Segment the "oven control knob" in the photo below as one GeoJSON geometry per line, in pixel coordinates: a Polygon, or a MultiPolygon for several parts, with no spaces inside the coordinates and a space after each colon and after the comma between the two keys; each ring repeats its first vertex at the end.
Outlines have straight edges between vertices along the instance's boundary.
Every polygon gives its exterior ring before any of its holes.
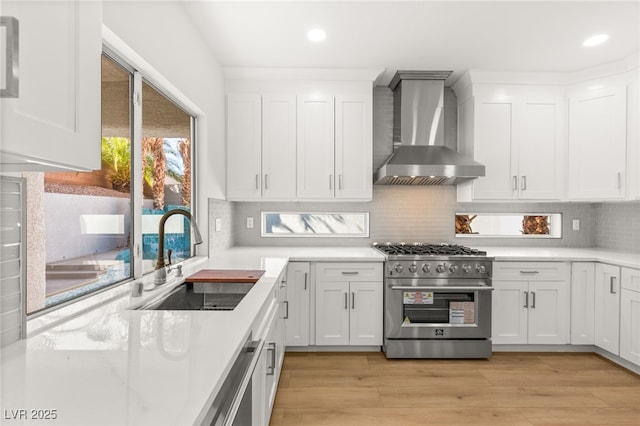
{"type": "Polygon", "coordinates": [[[471,270],[471,266],[467,264],[464,264],[462,267],[463,272],[465,273],[469,273],[471,270]]]}
{"type": "Polygon", "coordinates": [[[446,270],[446,264],[442,263],[444,264],[441,264],[437,265],[436,270],[436,272],[440,273],[444,273],[446,270]]]}
{"type": "Polygon", "coordinates": [[[409,272],[414,273],[417,271],[417,265],[415,264],[411,264],[408,268],[409,272]]]}
{"type": "Polygon", "coordinates": [[[486,269],[484,265],[476,265],[476,272],[481,273],[479,274],[484,274],[486,271],[486,269]]]}
{"type": "Polygon", "coordinates": [[[394,268],[397,273],[402,273],[404,269],[403,265],[399,264],[396,264],[394,267],[394,268]]]}
{"type": "Polygon", "coordinates": [[[423,264],[422,267],[422,271],[425,273],[430,273],[431,269],[430,264],[423,264]]]}
{"type": "Polygon", "coordinates": [[[449,270],[451,273],[455,273],[458,269],[459,268],[455,265],[451,265],[449,268],[449,270]]]}

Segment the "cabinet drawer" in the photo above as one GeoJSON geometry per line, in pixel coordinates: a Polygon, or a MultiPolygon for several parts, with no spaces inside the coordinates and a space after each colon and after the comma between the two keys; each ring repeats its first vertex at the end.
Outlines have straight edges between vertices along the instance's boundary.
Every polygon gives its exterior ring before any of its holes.
{"type": "Polygon", "coordinates": [[[493,267],[493,279],[500,280],[540,281],[560,281],[569,279],[569,263],[561,262],[494,262],[493,267]]]}
{"type": "Polygon", "coordinates": [[[352,262],[345,262],[343,263],[320,263],[316,264],[316,279],[322,281],[343,281],[347,282],[358,281],[383,281],[383,267],[381,262],[352,262]]]}
{"type": "Polygon", "coordinates": [[[621,268],[621,280],[622,288],[636,292],[640,292],[640,270],[638,270],[627,268],[621,268]]]}

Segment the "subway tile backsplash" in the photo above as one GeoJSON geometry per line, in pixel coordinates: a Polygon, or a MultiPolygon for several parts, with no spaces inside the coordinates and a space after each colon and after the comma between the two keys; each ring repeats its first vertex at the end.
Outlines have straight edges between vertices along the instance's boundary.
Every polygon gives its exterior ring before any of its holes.
{"type": "Polygon", "coordinates": [[[632,202],[602,203],[594,205],[596,225],[595,232],[595,246],[605,248],[640,253],[640,201],[634,201],[632,202]]]}

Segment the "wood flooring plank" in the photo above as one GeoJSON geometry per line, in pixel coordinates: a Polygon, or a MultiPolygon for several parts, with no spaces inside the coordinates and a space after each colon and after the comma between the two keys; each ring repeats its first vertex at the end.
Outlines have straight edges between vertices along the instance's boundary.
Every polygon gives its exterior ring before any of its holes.
{"type": "Polygon", "coordinates": [[[306,425],[310,426],[343,425],[412,426],[435,425],[518,426],[529,426],[533,425],[516,409],[494,409],[460,408],[456,409],[422,408],[399,409],[381,408],[350,408],[342,410],[302,409],[289,409],[279,410],[278,417],[272,419],[271,426],[295,426],[306,425]]]}
{"type": "Polygon", "coordinates": [[[585,387],[608,386],[631,386],[640,384],[640,380],[631,376],[620,370],[613,369],[593,370],[595,369],[586,370],[570,369],[563,372],[556,370],[542,371],[544,370],[537,371],[536,374],[525,374],[521,371],[513,370],[494,369],[490,370],[486,369],[479,373],[495,386],[578,386],[585,387]]]}
{"type": "Polygon", "coordinates": [[[364,387],[413,387],[430,386],[435,387],[458,386],[486,386],[492,384],[478,372],[470,372],[451,370],[441,370],[426,371],[422,369],[412,369],[400,370],[384,368],[380,369],[358,369],[350,370],[346,375],[344,370],[328,370],[324,371],[316,370],[305,371],[299,370],[290,373],[288,377],[288,387],[334,386],[339,387],[353,387],[357,386],[364,387]]]}
{"type": "Polygon", "coordinates": [[[608,407],[600,408],[584,408],[577,410],[570,408],[521,408],[520,411],[526,419],[535,425],[636,425],[640,425],[640,408],[616,407],[608,407]]]}
{"type": "Polygon", "coordinates": [[[640,386],[612,386],[608,387],[596,387],[586,388],[586,390],[612,407],[629,407],[640,408],[640,386]]]}
{"type": "Polygon", "coordinates": [[[422,404],[429,406],[454,408],[459,407],[494,407],[503,408],[536,407],[604,407],[608,405],[583,388],[577,387],[524,387],[502,386],[491,386],[489,387],[464,387],[440,389],[428,387],[422,388],[378,388],[384,407],[412,407],[422,404]]]}
{"type": "Polygon", "coordinates": [[[382,406],[382,402],[376,388],[358,387],[342,387],[338,388],[330,387],[319,387],[293,388],[288,388],[278,389],[276,399],[276,407],[286,409],[295,408],[319,408],[333,410],[338,410],[346,408],[361,407],[378,407],[382,406]]]}
{"type": "Polygon", "coordinates": [[[291,355],[287,352],[284,362],[283,368],[289,370],[293,371],[297,369],[312,370],[318,370],[337,369],[350,370],[356,368],[363,368],[367,367],[367,355],[356,353],[294,353],[291,355]]]}

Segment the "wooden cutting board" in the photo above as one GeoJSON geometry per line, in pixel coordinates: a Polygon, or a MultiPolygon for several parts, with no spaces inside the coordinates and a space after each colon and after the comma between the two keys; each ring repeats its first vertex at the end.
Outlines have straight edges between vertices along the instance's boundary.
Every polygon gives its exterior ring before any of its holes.
{"type": "Polygon", "coordinates": [[[227,270],[219,269],[214,270],[204,269],[184,279],[187,282],[217,282],[240,283],[255,283],[264,275],[265,271],[263,270],[227,270]]]}

